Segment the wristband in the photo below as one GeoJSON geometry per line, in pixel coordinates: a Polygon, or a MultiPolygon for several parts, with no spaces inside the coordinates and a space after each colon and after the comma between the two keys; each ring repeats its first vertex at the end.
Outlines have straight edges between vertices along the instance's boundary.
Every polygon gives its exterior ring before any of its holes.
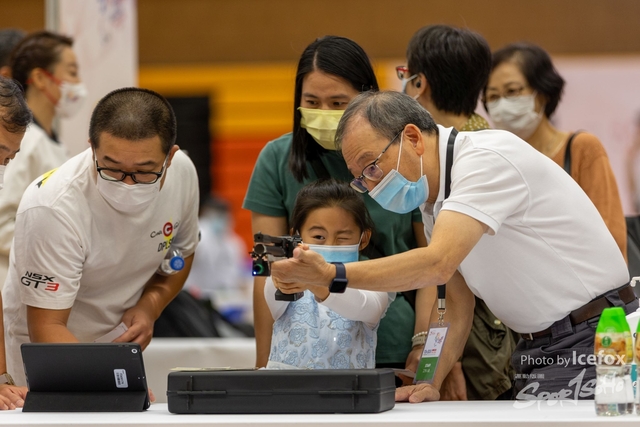
{"type": "Polygon", "coordinates": [[[422,332],[417,333],[411,338],[412,343],[412,347],[420,346],[424,346],[424,343],[425,345],[427,339],[428,331],[424,331],[422,332]]]}
{"type": "Polygon", "coordinates": [[[2,374],[0,374],[0,384],[2,384],[15,385],[15,384],[10,374],[6,372],[2,374]]]}

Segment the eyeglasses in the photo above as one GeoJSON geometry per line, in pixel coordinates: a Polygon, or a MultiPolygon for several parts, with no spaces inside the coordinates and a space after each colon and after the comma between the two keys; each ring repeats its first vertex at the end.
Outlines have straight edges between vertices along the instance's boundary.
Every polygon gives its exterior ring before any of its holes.
{"type": "Polygon", "coordinates": [[[397,77],[401,80],[405,79],[409,80],[410,79],[415,78],[416,74],[412,75],[411,76],[407,66],[397,66],[396,69],[397,77]]]}
{"type": "Polygon", "coordinates": [[[355,190],[360,193],[364,193],[368,191],[367,185],[364,180],[365,178],[371,181],[377,182],[381,179],[384,173],[380,167],[377,164],[381,157],[388,149],[391,145],[397,138],[401,134],[402,130],[396,134],[376,159],[363,168],[362,173],[359,177],[352,180],[350,184],[351,188],[355,190]]]}
{"type": "Polygon", "coordinates": [[[528,87],[526,86],[513,86],[507,88],[502,95],[497,92],[491,92],[486,94],[484,101],[487,102],[493,102],[497,101],[501,98],[511,99],[516,98],[522,95],[523,91],[528,87]]]}
{"type": "Polygon", "coordinates": [[[125,172],[120,170],[102,167],[99,167],[96,158],[96,168],[98,173],[101,178],[108,181],[119,182],[124,180],[129,175],[136,184],[154,184],[161,178],[165,170],[166,165],[169,156],[167,155],[160,172],[125,172]]]}

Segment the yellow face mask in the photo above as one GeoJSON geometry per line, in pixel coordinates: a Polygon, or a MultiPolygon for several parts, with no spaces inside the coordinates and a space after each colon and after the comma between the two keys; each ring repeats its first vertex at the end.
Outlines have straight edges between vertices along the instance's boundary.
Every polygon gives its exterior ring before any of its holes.
{"type": "Polygon", "coordinates": [[[301,127],[306,129],[308,133],[312,136],[317,143],[327,150],[336,150],[335,136],[338,124],[345,110],[332,110],[312,109],[300,107],[298,109],[301,114],[301,127]]]}

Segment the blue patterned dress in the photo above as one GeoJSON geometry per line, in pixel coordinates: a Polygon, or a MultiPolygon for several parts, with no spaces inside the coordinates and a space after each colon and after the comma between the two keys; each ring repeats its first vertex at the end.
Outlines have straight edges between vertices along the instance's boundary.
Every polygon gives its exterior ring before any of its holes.
{"type": "Polygon", "coordinates": [[[284,369],[300,368],[315,369],[349,369],[374,368],[378,323],[373,328],[361,321],[348,320],[315,300],[313,293],[307,290],[301,299],[289,303],[285,311],[274,323],[271,343],[272,345],[267,368],[284,369]]]}

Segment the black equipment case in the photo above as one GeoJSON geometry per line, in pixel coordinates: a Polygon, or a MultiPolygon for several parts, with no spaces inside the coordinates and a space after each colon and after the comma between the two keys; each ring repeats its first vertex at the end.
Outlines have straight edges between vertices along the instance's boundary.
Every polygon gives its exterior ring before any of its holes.
{"type": "Polygon", "coordinates": [[[190,413],[213,414],[286,413],[376,413],[393,409],[395,402],[395,377],[392,369],[323,370],[264,370],[187,370],[172,372],[168,375],[168,384],[167,391],[169,412],[180,414],[190,413]]]}

